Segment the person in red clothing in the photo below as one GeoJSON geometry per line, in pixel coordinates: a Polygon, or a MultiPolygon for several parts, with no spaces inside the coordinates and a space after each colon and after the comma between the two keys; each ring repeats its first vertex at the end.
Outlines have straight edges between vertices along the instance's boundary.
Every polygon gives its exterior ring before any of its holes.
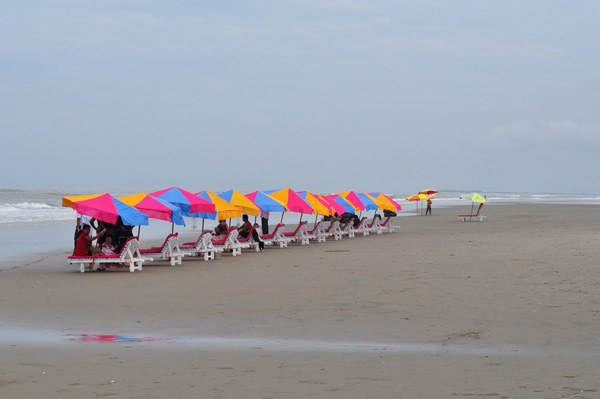
{"type": "Polygon", "coordinates": [[[91,227],[87,224],[82,226],[82,228],[79,234],[76,239],[75,248],[73,252],[73,256],[92,256],[91,247],[91,243],[103,234],[104,234],[104,230],[99,233],[93,237],[90,235],[91,227]]]}

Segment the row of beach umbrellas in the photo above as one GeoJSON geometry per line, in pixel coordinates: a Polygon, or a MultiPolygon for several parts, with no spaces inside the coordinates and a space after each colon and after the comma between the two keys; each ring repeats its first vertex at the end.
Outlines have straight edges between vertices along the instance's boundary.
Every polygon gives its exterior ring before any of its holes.
{"type": "Polygon", "coordinates": [[[244,194],[234,189],[219,193],[204,191],[193,193],[178,187],[171,187],[149,193],[140,193],[118,197],[113,196],[109,193],[66,196],[62,198],[62,205],[74,209],[77,213],[95,218],[108,223],[116,224],[119,218],[124,225],[147,225],[149,218],[167,221],[175,225],[185,225],[184,217],[190,217],[216,220],[236,218],[244,214],[257,216],[262,212],[282,212],[282,220],[284,212],[295,212],[301,215],[308,214],[327,216],[346,213],[356,213],[378,209],[399,212],[402,206],[388,195],[381,192],[359,193],[351,190],[325,195],[304,191],[295,191],[290,188],[276,190],[256,191],[244,194]]]}

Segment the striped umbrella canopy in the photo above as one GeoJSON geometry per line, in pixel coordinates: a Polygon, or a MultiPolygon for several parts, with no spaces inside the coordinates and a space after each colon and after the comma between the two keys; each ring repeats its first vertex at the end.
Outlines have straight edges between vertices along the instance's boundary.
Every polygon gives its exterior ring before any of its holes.
{"type": "Polygon", "coordinates": [[[367,194],[365,193],[357,193],[358,198],[359,198],[364,205],[367,211],[372,210],[376,210],[380,207],[378,203],[367,194]]]}
{"type": "Polygon", "coordinates": [[[286,208],[282,203],[274,199],[261,191],[255,191],[244,195],[249,199],[258,207],[263,211],[272,212],[285,212],[286,208]]]}
{"type": "Polygon", "coordinates": [[[376,199],[381,209],[382,209],[394,212],[400,212],[402,208],[400,204],[395,201],[389,196],[383,193],[369,193],[370,196],[376,199]]]}
{"type": "Polygon", "coordinates": [[[234,189],[232,189],[218,194],[221,198],[227,201],[238,208],[244,213],[254,216],[258,216],[261,210],[258,206],[253,203],[249,198],[242,193],[234,189]]]}
{"type": "Polygon", "coordinates": [[[406,199],[406,200],[411,202],[418,201],[426,201],[431,198],[430,197],[429,195],[418,193],[420,194],[415,194],[404,198],[406,199]]]}
{"type": "Polygon", "coordinates": [[[196,194],[201,198],[204,199],[214,204],[216,212],[208,213],[193,213],[192,216],[207,219],[213,219],[218,218],[218,220],[222,220],[241,217],[242,210],[236,206],[227,201],[216,194],[212,192],[208,191],[203,191],[196,194]]]}
{"type": "Polygon", "coordinates": [[[96,219],[105,222],[113,224],[117,224],[119,217],[123,224],[128,226],[141,225],[148,225],[148,216],[133,207],[130,206],[109,194],[106,193],[101,195],[78,201],[71,201],[72,207],[79,213],[96,219]]]}
{"type": "Polygon", "coordinates": [[[82,195],[66,196],[62,197],[62,206],[65,207],[69,207],[73,209],[74,209],[73,203],[79,201],[85,200],[97,197],[103,195],[102,193],[99,193],[95,194],[86,194],[82,195]]]}
{"type": "Polygon", "coordinates": [[[215,206],[210,202],[190,192],[178,187],[172,187],[150,193],[150,195],[163,199],[180,208],[183,216],[190,216],[194,213],[200,212],[201,213],[215,213],[215,206]]]}
{"type": "Polygon", "coordinates": [[[305,201],[294,191],[290,188],[285,188],[278,190],[269,190],[265,191],[266,194],[278,201],[284,205],[286,209],[286,211],[295,212],[303,214],[314,214],[312,207],[305,201]]]}
{"type": "Polygon", "coordinates": [[[429,195],[436,194],[440,192],[439,190],[431,189],[426,189],[419,191],[418,195],[419,194],[424,194],[429,195]]]}
{"type": "Polygon", "coordinates": [[[348,190],[338,193],[338,194],[345,199],[354,207],[356,211],[362,211],[366,209],[365,205],[363,203],[355,192],[350,190],[348,190]]]}
{"type": "Polygon", "coordinates": [[[356,210],[354,206],[344,198],[338,194],[331,194],[325,196],[332,204],[332,206],[334,202],[336,205],[336,212],[340,215],[344,213],[350,213],[355,214],[356,210]]]}
{"type": "Polygon", "coordinates": [[[164,200],[152,196],[146,193],[138,193],[136,194],[119,197],[119,199],[126,204],[135,208],[151,218],[170,222],[179,225],[185,226],[185,223],[179,208],[164,200]]]}
{"type": "Polygon", "coordinates": [[[300,191],[296,193],[312,207],[314,213],[318,215],[328,216],[332,215],[336,212],[329,203],[325,199],[319,198],[319,196],[307,191],[300,191]]]}

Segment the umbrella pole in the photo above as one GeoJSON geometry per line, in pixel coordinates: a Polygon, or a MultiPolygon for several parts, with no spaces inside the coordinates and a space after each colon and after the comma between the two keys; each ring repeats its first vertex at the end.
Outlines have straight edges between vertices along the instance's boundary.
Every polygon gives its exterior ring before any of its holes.
{"type": "Polygon", "coordinates": [[[202,222],[201,232],[205,231],[204,230],[204,224],[205,220],[203,217],[202,222]]]}
{"type": "Polygon", "coordinates": [[[141,225],[138,225],[138,235],[137,233],[138,238],[137,238],[139,242],[141,227],[141,225]]]}
{"type": "Polygon", "coordinates": [[[174,223],[172,223],[172,230],[171,234],[175,233],[174,232],[174,223]]]}
{"type": "MultiPolygon", "coordinates": [[[[470,215],[473,215],[473,211],[474,205],[475,202],[473,201],[472,203],[470,215]]],[[[470,216],[470,220],[471,222],[471,218],[470,216]]]]}
{"type": "Polygon", "coordinates": [[[284,210],[282,213],[282,214],[281,218],[280,223],[283,224],[283,219],[285,212],[284,210]]]}
{"type": "Polygon", "coordinates": [[[303,213],[301,213],[300,216],[299,225],[302,221],[303,213]]]}

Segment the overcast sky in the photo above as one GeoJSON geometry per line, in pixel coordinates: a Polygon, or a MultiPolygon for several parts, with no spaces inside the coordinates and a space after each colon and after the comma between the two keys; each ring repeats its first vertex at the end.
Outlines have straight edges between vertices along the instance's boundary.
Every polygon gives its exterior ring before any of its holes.
{"type": "Polygon", "coordinates": [[[356,190],[407,193],[430,187],[457,190],[600,193],[600,1],[376,1],[368,0],[240,1],[27,1],[0,2],[0,168],[0,187],[118,187],[153,190],[177,184],[190,190],[261,189],[285,187],[318,191],[356,190]]]}

